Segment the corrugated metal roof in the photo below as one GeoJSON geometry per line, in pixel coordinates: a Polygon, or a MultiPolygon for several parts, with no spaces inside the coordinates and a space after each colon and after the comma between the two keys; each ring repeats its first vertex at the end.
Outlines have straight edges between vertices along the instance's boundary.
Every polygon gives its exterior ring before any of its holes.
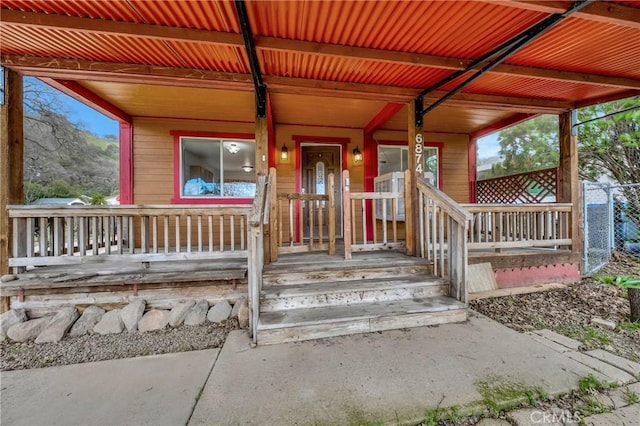
{"type": "Polygon", "coordinates": [[[212,70],[223,70],[228,72],[245,73],[250,72],[246,55],[243,48],[226,46],[171,41],[166,43],[184,62],[187,67],[199,69],[212,70]]]}
{"type": "Polygon", "coordinates": [[[85,0],[81,1],[71,0],[58,0],[54,1],[48,0],[2,0],[2,8],[14,9],[31,12],[85,17],[89,18],[133,22],[141,22],[136,13],[129,7],[128,2],[120,0],[85,0]]]}
{"type": "Polygon", "coordinates": [[[174,0],[168,1],[128,0],[129,5],[139,14],[145,23],[191,28],[240,33],[240,28],[233,1],[229,0],[205,1],[178,1],[174,0]]]}
{"type": "Polygon", "coordinates": [[[640,78],[640,31],[632,27],[624,28],[614,24],[582,20],[575,18],[569,18],[566,22],[554,28],[534,42],[509,58],[508,63],[546,68],[567,70],[599,74],[613,74],[633,78],[640,78]]]}
{"type": "Polygon", "coordinates": [[[476,57],[532,25],[544,17],[543,13],[511,8],[502,5],[477,2],[438,1],[432,2],[386,1],[306,1],[248,2],[249,17],[254,34],[351,46],[367,47],[466,58],[476,57]]]}
{"type": "MultiPolygon", "coordinates": [[[[575,99],[587,99],[606,95],[617,92],[618,88],[581,84],[563,81],[508,76],[492,74],[479,79],[464,89],[464,93],[488,94],[529,98],[571,101],[575,99]]],[[[450,89],[452,87],[446,86],[445,90],[450,89]]]]}
{"type": "Polygon", "coordinates": [[[448,75],[452,71],[403,64],[330,56],[324,56],[278,51],[261,51],[259,55],[263,66],[263,72],[268,75],[274,75],[324,80],[362,83],[415,88],[428,85],[448,75]]]}

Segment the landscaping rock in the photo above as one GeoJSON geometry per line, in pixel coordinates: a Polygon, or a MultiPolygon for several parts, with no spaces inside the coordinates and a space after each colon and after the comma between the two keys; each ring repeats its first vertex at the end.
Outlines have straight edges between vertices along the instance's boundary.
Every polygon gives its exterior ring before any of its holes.
{"type": "Polygon", "coordinates": [[[121,309],[114,309],[114,310],[106,312],[102,317],[100,321],[97,323],[93,329],[94,332],[102,335],[109,334],[114,334],[121,333],[124,329],[124,324],[121,317],[121,309]]]}
{"type": "Polygon", "coordinates": [[[12,309],[0,315],[0,341],[4,341],[7,335],[7,331],[13,326],[24,322],[28,320],[25,311],[21,309],[12,309]]]}
{"type": "Polygon", "coordinates": [[[218,303],[214,306],[209,309],[207,316],[207,320],[211,322],[218,323],[223,321],[229,319],[232,311],[232,308],[228,301],[224,300],[224,301],[218,303]]]}
{"type": "Polygon", "coordinates": [[[509,421],[502,419],[484,418],[477,422],[475,426],[511,426],[511,424],[509,421]]]}
{"type": "Polygon", "coordinates": [[[95,305],[91,305],[86,308],[78,320],[74,324],[69,332],[69,336],[75,337],[83,335],[92,332],[96,324],[100,321],[102,317],[105,313],[105,310],[95,305]]]}
{"type": "Polygon", "coordinates": [[[171,327],[177,327],[182,325],[189,311],[195,304],[195,300],[187,300],[189,301],[180,302],[171,310],[169,318],[168,323],[171,327]]]}
{"type": "Polygon", "coordinates": [[[12,274],[5,274],[7,275],[2,275],[0,278],[0,282],[4,282],[2,283],[13,281],[18,279],[18,277],[16,275],[12,274]]]}
{"type": "Polygon", "coordinates": [[[170,315],[170,311],[164,310],[153,309],[148,311],[138,323],[138,328],[140,332],[144,332],[163,329],[167,326],[169,319],[170,315]]]}
{"type": "Polygon", "coordinates": [[[79,314],[75,307],[68,307],[60,310],[47,325],[45,329],[39,334],[35,341],[37,343],[51,343],[60,341],[62,339],[69,329],[78,318],[79,314]]]}
{"type": "Polygon", "coordinates": [[[248,303],[247,299],[243,299],[240,306],[238,313],[238,318],[239,326],[246,329],[249,328],[249,310],[248,303]]]}
{"type": "Polygon", "coordinates": [[[240,299],[239,299],[234,303],[230,318],[235,319],[233,318],[238,318],[238,314],[240,307],[245,299],[246,298],[242,298],[240,299]]]}
{"type": "Polygon", "coordinates": [[[209,306],[207,301],[203,299],[198,301],[195,305],[191,307],[184,321],[184,325],[200,325],[204,323],[209,309],[209,306]]]}
{"type": "Polygon", "coordinates": [[[51,316],[35,319],[20,323],[13,326],[7,331],[7,335],[12,341],[23,342],[33,340],[44,330],[52,318],[51,316]]]}
{"type": "Polygon", "coordinates": [[[591,324],[599,326],[607,329],[614,330],[615,330],[616,326],[615,322],[596,317],[595,317],[591,319],[591,324]]]}
{"type": "Polygon", "coordinates": [[[130,332],[136,331],[138,328],[138,323],[143,316],[146,304],[145,300],[134,300],[121,310],[121,318],[127,330],[130,332]]]}

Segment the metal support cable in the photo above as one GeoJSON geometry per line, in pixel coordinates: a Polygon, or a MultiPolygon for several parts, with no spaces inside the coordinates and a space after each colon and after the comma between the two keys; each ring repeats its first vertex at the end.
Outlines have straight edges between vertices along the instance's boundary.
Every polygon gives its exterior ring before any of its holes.
{"type": "Polygon", "coordinates": [[[525,31],[517,35],[477,60],[473,61],[465,70],[455,72],[434,85],[423,91],[418,97],[419,98],[432,91],[453,80],[463,74],[473,70],[478,64],[487,60],[487,58],[497,57],[483,66],[468,78],[428,107],[420,111],[416,111],[416,123],[422,123],[422,117],[429,112],[462,90],[474,81],[501,63],[513,54],[545,33],[564,19],[589,4],[592,0],[579,0],[574,2],[568,10],[559,14],[554,14],[549,16],[525,31]]]}

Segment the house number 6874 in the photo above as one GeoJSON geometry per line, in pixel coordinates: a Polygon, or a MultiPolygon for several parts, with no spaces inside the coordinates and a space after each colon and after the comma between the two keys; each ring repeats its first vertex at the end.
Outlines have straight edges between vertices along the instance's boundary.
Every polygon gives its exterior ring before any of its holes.
{"type": "Polygon", "coordinates": [[[417,133],[415,137],[415,151],[416,167],[415,171],[420,174],[423,172],[422,155],[423,157],[423,136],[421,133],[417,133]]]}

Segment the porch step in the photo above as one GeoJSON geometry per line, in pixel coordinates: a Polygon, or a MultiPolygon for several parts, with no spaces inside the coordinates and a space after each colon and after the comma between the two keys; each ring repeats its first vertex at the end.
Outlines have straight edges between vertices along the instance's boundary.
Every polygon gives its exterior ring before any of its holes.
{"type": "Polygon", "coordinates": [[[290,342],[336,336],[439,324],[467,321],[467,313],[465,304],[447,296],[440,295],[430,297],[410,299],[307,308],[292,309],[261,313],[258,326],[258,344],[270,344],[290,342]]]}
{"type": "Polygon", "coordinates": [[[310,264],[288,265],[279,265],[279,269],[267,269],[263,274],[263,286],[270,286],[291,285],[304,283],[348,281],[374,279],[379,279],[430,274],[430,267],[423,263],[418,263],[414,260],[400,261],[389,263],[383,261],[353,262],[345,262],[320,268],[316,265],[310,264]]]}
{"type": "Polygon", "coordinates": [[[261,312],[267,312],[305,308],[312,308],[326,306],[349,305],[361,303],[429,297],[446,294],[447,290],[447,281],[423,276],[411,276],[407,277],[400,277],[362,280],[345,282],[346,281],[304,283],[292,285],[281,285],[265,287],[261,294],[261,312]]]}

